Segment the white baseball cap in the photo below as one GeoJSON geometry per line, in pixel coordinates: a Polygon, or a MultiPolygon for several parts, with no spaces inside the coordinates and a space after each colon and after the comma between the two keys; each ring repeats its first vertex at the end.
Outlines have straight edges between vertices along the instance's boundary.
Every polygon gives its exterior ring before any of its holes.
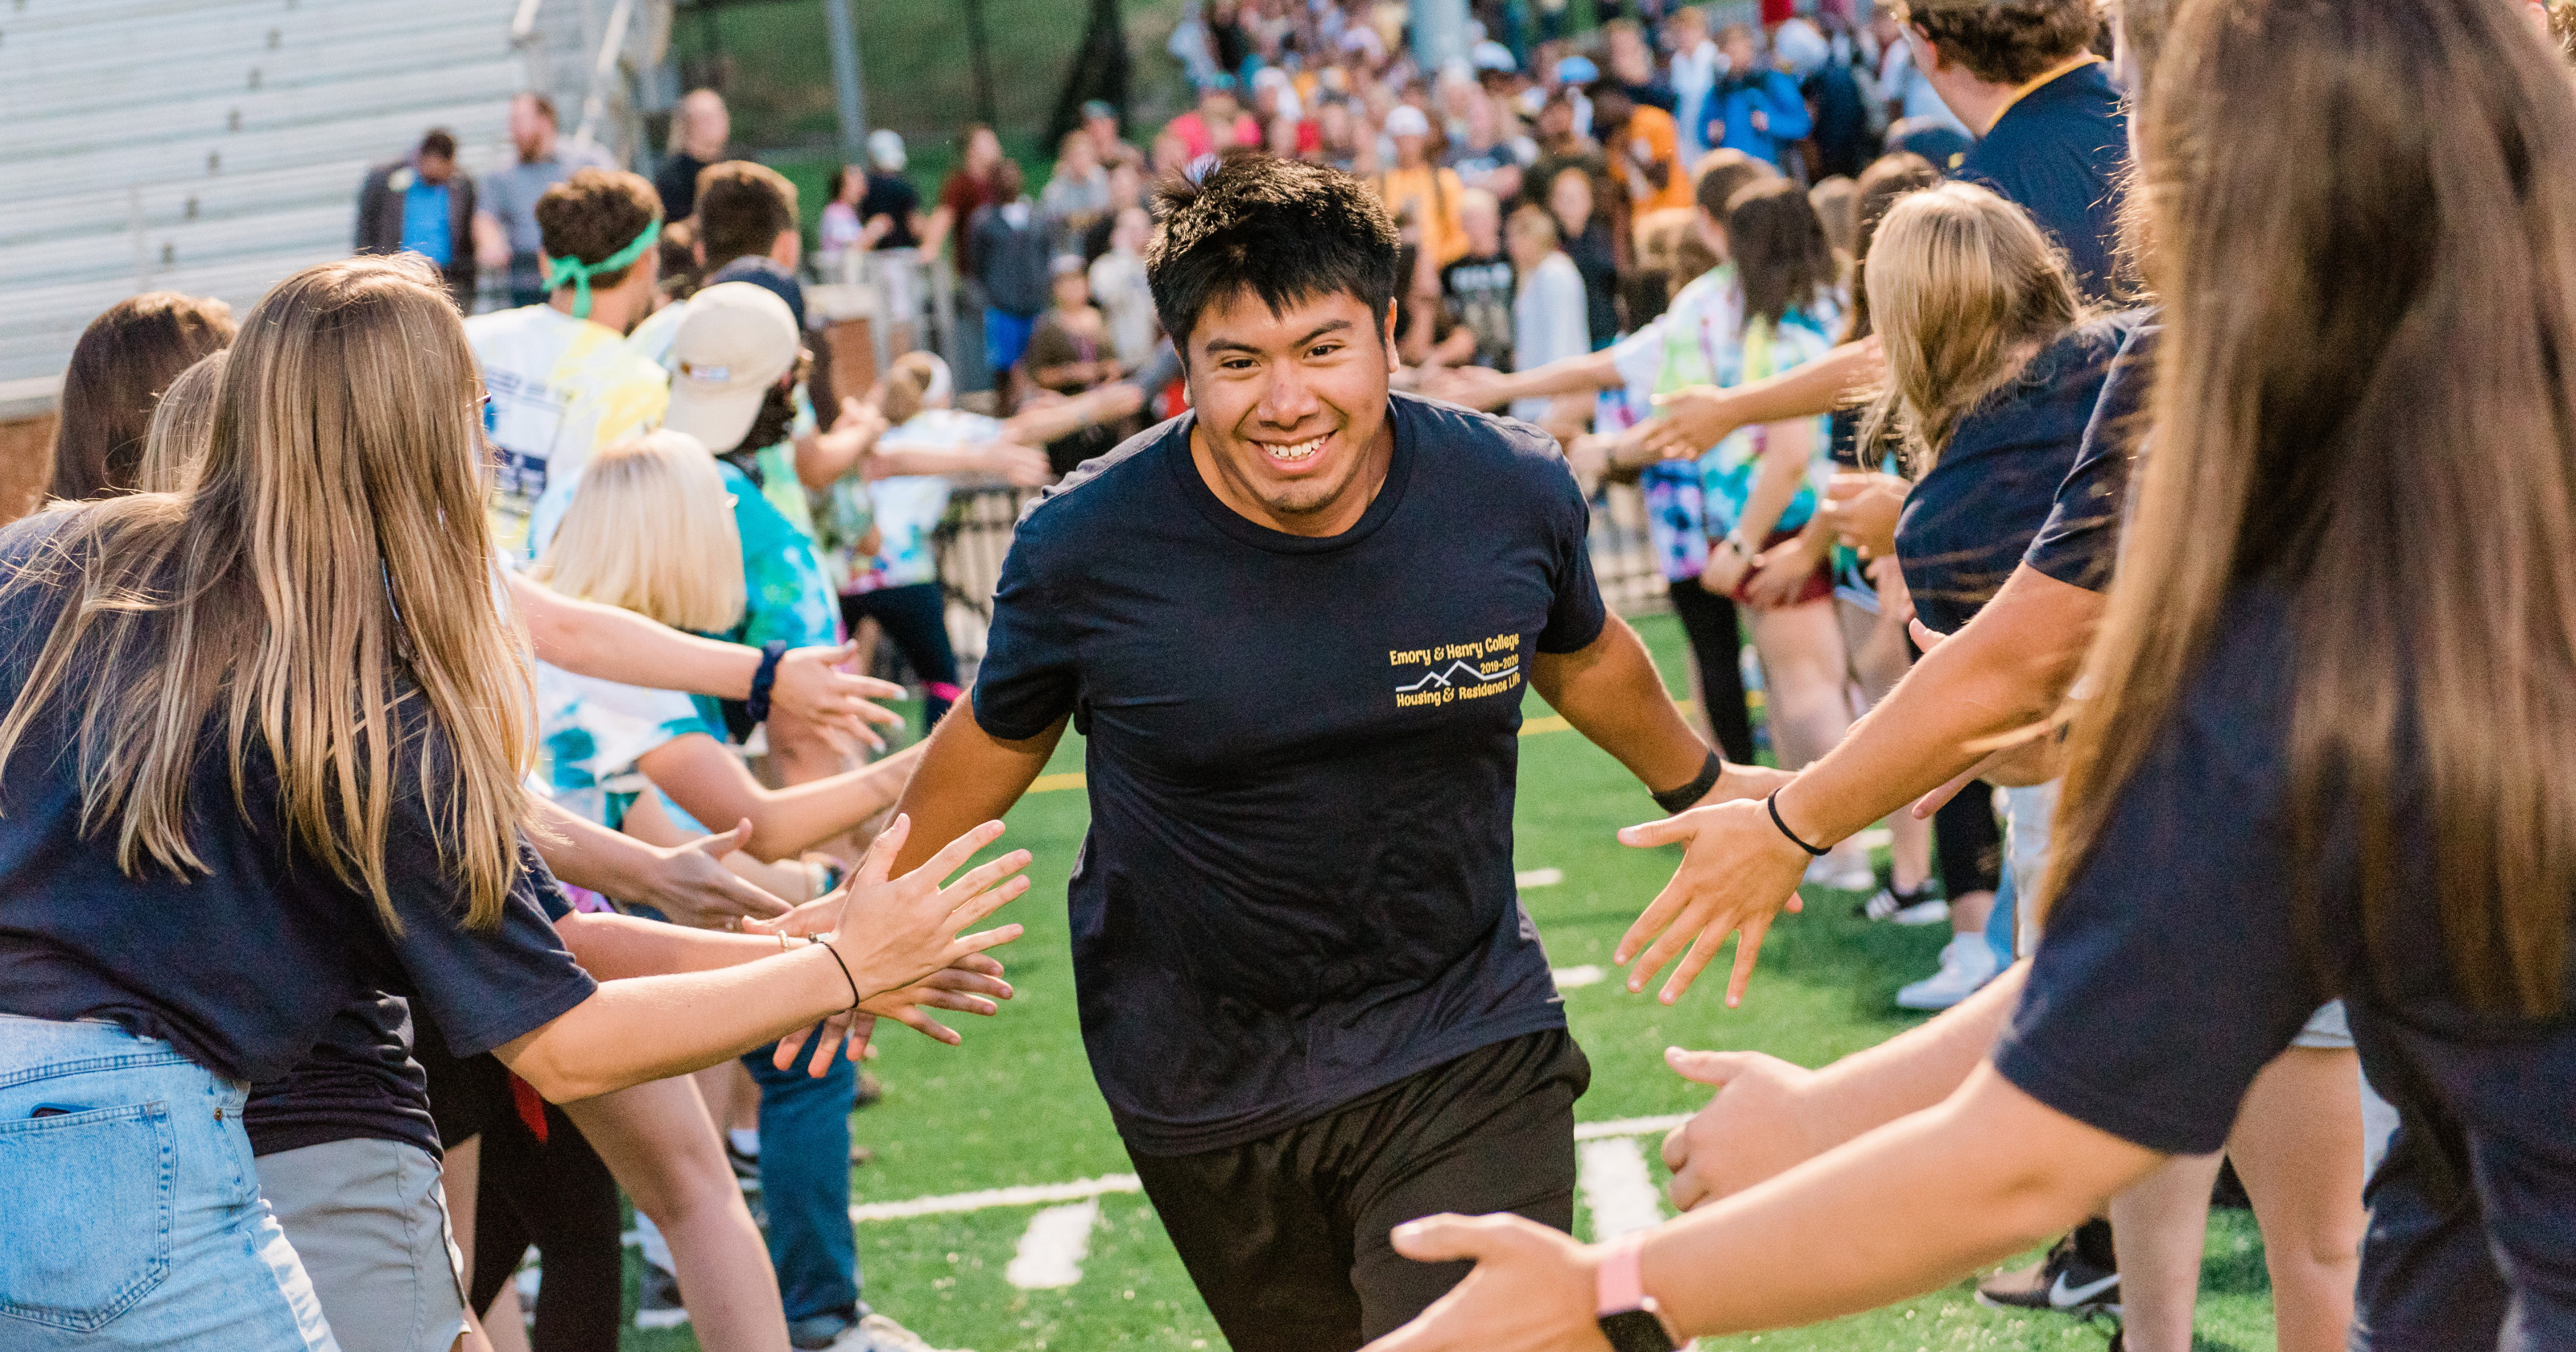
{"type": "Polygon", "coordinates": [[[773,292],[748,282],[725,282],[702,289],[690,299],[672,342],[672,387],[664,428],[692,435],[720,454],[737,448],[755,420],[767,392],[794,367],[800,346],[797,328],[787,304],[773,292]]]}
{"type": "Polygon", "coordinates": [[[1390,137],[1409,136],[1427,136],[1430,131],[1428,119],[1420,109],[1408,104],[1401,104],[1388,111],[1381,130],[1390,137]]]}

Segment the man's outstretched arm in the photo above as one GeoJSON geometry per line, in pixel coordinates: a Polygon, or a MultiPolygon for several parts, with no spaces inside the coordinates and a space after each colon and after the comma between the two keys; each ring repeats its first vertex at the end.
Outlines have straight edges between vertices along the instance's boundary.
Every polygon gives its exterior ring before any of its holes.
{"type": "Polygon", "coordinates": [[[897,812],[909,816],[913,827],[892,868],[899,877],[930,857],[944,844],[985,821],[1001,819],[1041,772],[1061,738],[1067,722],[1062,717],[1037,736],[1011,741],[991,736],[976,722],[971,692],[940,721],[898,805],[897,812]]]}
{"type": "MultiPolygon", "coordinates": [[[[1616,758],[1652,792],[1667,792],[1691,784],[1701,773],[1710,749],[1689,726],[1667,691],[1642,641],[1624,621],[1612,614],[1592,644],[1566,654],[1535,653],[1530,665],[1532,685],[1575,729],[1616,758]]],[[[1765,767],[1728,765],[1718,783],[1699,802],[1713,802],[1765,791],[1789,776],[1765,767]]]]}

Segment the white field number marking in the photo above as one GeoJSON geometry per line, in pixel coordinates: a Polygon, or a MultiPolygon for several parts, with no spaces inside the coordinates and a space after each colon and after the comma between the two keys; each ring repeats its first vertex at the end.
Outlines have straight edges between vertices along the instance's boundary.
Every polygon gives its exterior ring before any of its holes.
{"type": "Polygon", "coordinates": [[[1578,1188],[1590,1212],[1596,1242],[1655,1227],[1664,1219],[1659,1193],[1652,1181],[1637,1137],[1621,1136],[1584,1142],[1578,1145],[1578,1188]]]}
{"type": "Polygon", "coordinates": [[[1004,1274],[1011,1285],[1023,1289],[1058,1289],[1079,1283],[1092,1229],[1098,1220],[1100,1205],[1096,1197],[1073,1204],[1046,1208],[1035,1213],[1019,1239],[1015,1253],[1004,1274]]]}

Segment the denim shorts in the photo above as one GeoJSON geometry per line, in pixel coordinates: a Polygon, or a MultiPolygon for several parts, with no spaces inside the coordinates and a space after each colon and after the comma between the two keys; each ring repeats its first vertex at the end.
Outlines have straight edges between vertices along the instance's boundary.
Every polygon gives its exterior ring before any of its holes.
{"type": "Polygon", "coordinates": [[[161,1043],[101,1022],[58,1022],[0,1014],[0,1198],[0,1346],[20,1352],[56,1349],[244,1349],[250,1352],[338,1352],[309,1279],[262,1199],[241,1117],[248,1086],[220,1078],[161,1043]]]}

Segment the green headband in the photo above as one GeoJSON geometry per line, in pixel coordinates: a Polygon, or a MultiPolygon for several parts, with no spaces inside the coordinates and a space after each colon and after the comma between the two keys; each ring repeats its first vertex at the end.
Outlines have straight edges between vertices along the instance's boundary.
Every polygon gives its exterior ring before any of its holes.
{"type": "Polygon", "coordinates": [[[545,271],[545,285],[549,292],[569,284],[577,289],[571,313],[573,318],[587,319],[592,311],[591,279],[596,274],[617,272],[633,265],[658,241],[662,223],[657,216],[629,245],[597,263],[585,263],[573,258],[561,258],[540,254],[541,264],[545,271]]]}

